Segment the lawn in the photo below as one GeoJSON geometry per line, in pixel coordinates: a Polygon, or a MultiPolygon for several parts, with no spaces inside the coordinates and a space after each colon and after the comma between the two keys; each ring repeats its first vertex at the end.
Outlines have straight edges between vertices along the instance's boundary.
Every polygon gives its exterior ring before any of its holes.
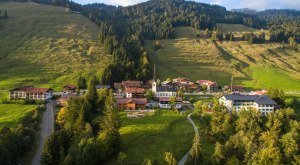
{"type": "MultiPolygon", "coordinates": [[[[293,98],[295,98],[299,100],[300,100],[300,95],[292,94],[286,94],[285,97],[285,102],[287,105],[291,105],[290,104],[293,98]]],[[[300,120],[300,106],[295,109],[297,119],[298,119],[299,122],[300,120]]]]}
{"type": "Polygon", "coordinates": [[[258,30],[244,25],[238,24],[229,24],[217,23],[217,28],[218,26],[223,33],[228,33],[233,32],[231,33],[235,32],[233,33],[240,32],[254,32],[258,30]]]}
{"type": "Polygon", "coordinates": [[[36,105],[29,105],[11,104],[0,104],[0,127],[5,127],[3,126],[10,127],[16,127],[22,118],[22,117],[36,108],[36,105]]]}
{"type": "Polygon", "coordinates": [[[9,19],[0,21],[2,25],[0,28],[0,68],[0,84],[0,89],[9,89],[24,85],[34,85],[42,87],[52,87],[56,89],[68,83],[76,83],[79,75],[90,76],[94,74],[100,76],[105,68],[109,63],[111,58],[105,52],[104,48],[97,38],[99,32],[97,26],[86,18],[78,14],[67,12],[65,8],[48,5],[43,5],[30,2],[23,3],[13,2],[0,2],[1,9],[8,10],[9,19]]]}
{"type": "Polygon", "coordinates": [[[8,98],[8,92],[2,91],[0,91],[0,100],[4,98],[8,98]]]}
{"type": "Polygon", "coordinates": [[[192,140],[194,136],[194,131],[190,123],[187,121],[186,116],[183,116],[170,111],[158,111],[155,113],[153,113],[143,118],[137,119],[133,119],[127,118],[123,112],[121,118],[122,126],[120,130],[122,141],[122,152],[127,153],[128,164],[141,164],[146,158],[154,162],[161,164],[163,160],[165,152],[172,152],[175,156],[178,161],[190,148],[192,144],[192,140]]]}
{"type": "MultiPolygon", "coordinates": [[[[145,41],[145,46],[151,61],[156,64],[157,76],[160,80],[165,80],[166,78],[183,77],[189,78],[195,81],[201,79],[209,79],[217,82],[220,86],[229,85],[232,77],[234,77],[233,85],[243,85],[248,88],[253,89],[265,89],[270,87],[282,89],[286,91],[300,91],[300,52],[289,49],[287,45],[283,45],[279,43],[257,44],[250,44],[244,41],[237,41],[231,42],[227,41],[221,42],[217,41],[215,42],[203,36],[203,31],[200,32],[200,38],[196,37],[197,30],[187,27],[177,27],[175,30],[176,38],[169,40],[158,40],[161,44],[161,48],[154,51],[154,45],[155,41],[149,40],[145,41]]],[[[240,31],[244,30],[240,26],[240,31]]],[[[233,29],[239,29],[237,27],[233,29]]]]}

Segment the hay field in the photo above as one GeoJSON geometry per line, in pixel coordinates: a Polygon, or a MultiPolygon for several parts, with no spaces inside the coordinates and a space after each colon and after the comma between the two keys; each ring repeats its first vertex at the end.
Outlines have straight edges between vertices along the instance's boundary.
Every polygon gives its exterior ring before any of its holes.
{"type": "Polygon", "coordinates": [[[59,88],[63,85],[69,83],[76,83],[78,75],[84,75],[88,76],[94,74],[100,75],[110,61],[110,56],[105,54],[103,46],[97,41],[98,31],[98,27],[86,18],[78,14],[68,12],[65,8],[46,5],[42,5],[29,2],[24,3],[8,2],[0,2],[0,9],[8,11],[9,20],[0,20],[1,25],[0,30],[0,89],[8,89],[23,85],[35,85],[45,87],[50,87],[59,88]]]}

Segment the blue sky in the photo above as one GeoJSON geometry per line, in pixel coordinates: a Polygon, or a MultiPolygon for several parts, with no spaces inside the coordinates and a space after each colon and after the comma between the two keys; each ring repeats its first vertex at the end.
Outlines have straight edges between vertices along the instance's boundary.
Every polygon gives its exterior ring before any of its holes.
{"type": "MultiPolygon", "coordinates": [[[[228,9],[245,8],[250,8],[260,10],[269,9],[273,9],[275,8],[280,9],[284,8],[295,9],[300,10],[300,0],[196,0],[194,1],[200,2],[213,4],[217,4],[223,6],[224,6],[228,9]]],[[[136,4],[140,2],[144,2],[148,0],[74,0],[75,2],[83,4],[98,2],[99,3],[103,3],[113,5],[119,5],[126,6],[136,4]]]]}

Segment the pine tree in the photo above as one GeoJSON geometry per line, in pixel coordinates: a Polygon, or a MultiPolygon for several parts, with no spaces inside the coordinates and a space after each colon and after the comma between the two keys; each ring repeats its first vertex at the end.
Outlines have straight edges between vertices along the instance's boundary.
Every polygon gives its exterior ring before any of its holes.
{"type": "Polygon", "coordinates": [[[193,143],[191,150],[189,154],[190,154],[190,159],[192,162],[193,160],[195,165],[200,164],[200,161],[201,163],[203,157],[203,153],[201,144],[199,135],[196,134],[194,138],[193,143]]]}

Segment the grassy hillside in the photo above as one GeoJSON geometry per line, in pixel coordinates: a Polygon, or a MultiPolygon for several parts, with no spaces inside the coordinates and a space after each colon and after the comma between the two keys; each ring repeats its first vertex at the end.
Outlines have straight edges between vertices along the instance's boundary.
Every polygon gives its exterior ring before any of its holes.
{"type": "MultiPolygon", "coordinates": [[[[191,78],[192,80],[205,79],[209,79],[217,81],[221,85],[231,84],[230,83],[231,76],[234,76],[234,84],[240,84],[250,88],[263,88],[274,87],[290,91],[300,91],[300,52],[295,51],[285,47],[278,43],[266,44],[249,44],[243,41],[227,42],[215,42],[210,39],[204,37],[202,30],[200,39],[196,37],[197,30],[187,27],[180,27],[176,29],[176,39],[172,40],[160,40],[162,48],[156,51],[154,49],[154,41],[146,41],[146,48],[151,60],[156,64],[158,77],[163,80],[169,77],[178,77],[178,76],[191,78]]],[[[242,31],[241,26],[233,25],[233,29],[237,29],[237,31],[242,31]]]]}
{"type": "Polygon", "coordinates": [[[18,125],[22,117],[36,108],[36,105],[29,105],[11,104],[0,104],[0,127],[5,127],[3,126],[10,127],[14,127],[18,125]]]}
{"type": "Polygon", "coordinates": [[[250,32],[254,32],[258,30],[255,29],[244,25],[238,24],[226,24],[218,23],[217,26],[218,27],[222,30],[223,33],[237,33],[250,32]]]}
{"type": "Polygon", "coordinates": [[[110,62],[109,56],[105,54],[102,45],[97,41],[98,31],[97,26],[81,15],[69,12],[65,8],[31,3],[24,3],[2,2],[0,5],[0,9],[6,9],[10,18],[6,20],[0,20],[0,73],[0,89],[7,89],[22,85],[33,85],[49,87],[60,87],[67,83],[73,83],[77,81],[77,77],[82,74],[87,75],[95,74],[100,75],[105,66],[110,62]]]}

